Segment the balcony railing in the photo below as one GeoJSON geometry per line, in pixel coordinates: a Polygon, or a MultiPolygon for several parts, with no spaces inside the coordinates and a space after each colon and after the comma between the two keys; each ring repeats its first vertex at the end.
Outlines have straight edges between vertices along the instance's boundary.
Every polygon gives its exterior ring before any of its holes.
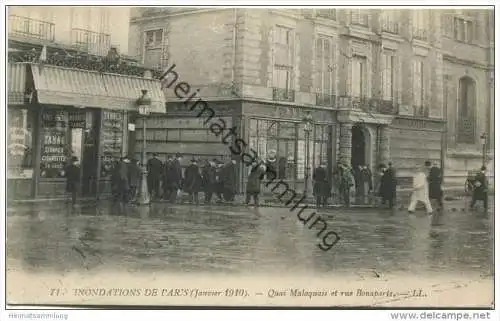
{"type": "Polygon", "coordinates": [[[335,104],[336,108],[345,109],[360,110],[369,113],[374,113],[390,115],[396,115],[400,112],[397,104],[391,101],[382,100],[378,99],[373,99],[365,97],[341,96],[337,96],[335,104]]]}
{"type": "Polygon", "coordinates": [[[316,105],[321,106],[331,107],[335,107],[336,105],[336,96],[334,95],[320,93],[316,93],[316,105]]]}
{"type": "Polygon", "coordinates": [[[273,100],[277,101],[281,101],[294,102],[295,100],[295,91],[290,89],[280,88],[273,88],[273,100]]]}
{"type": "Polygon", "coordinates": [[[399,24],[396,22],[390,19],[383,19],[381,29],[382,27],[382,31],[385,32],[393,34],[399,34],[399,24]]]}
{"type": "Polygon", "coordinates": [[[416,39],[426,41],[428,38],[428,34],[427,30],[426,30],[422,28],[414,28],[413,31],[413,38],[416,39]]]}
{"type": "Polygon", "coordinates": [[[28,18],[14,15],[9,15],[9,36],[33,39],[44,41],[55,42],[55,24],[50,22],[28,18]]]}
{"type": "Polygon", "coordinates": [[[111,46],[111,35],[107,34],[95,32],[85,29],[73,28],[71,36],[72,46],[77,50],[103,56],[107,54],[111,46]]]}

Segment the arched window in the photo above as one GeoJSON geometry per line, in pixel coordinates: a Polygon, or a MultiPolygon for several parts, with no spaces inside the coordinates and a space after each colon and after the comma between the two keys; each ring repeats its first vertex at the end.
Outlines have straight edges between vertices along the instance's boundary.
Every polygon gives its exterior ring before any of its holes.
{"type": "Polygon", "coordinates": [[[457,117],[457,143],[475,144],[476,132],[475,124],[476,118],[476,88],[474,80],[468,77],[462,77],[459,82],[458,102],[457,117]]]}

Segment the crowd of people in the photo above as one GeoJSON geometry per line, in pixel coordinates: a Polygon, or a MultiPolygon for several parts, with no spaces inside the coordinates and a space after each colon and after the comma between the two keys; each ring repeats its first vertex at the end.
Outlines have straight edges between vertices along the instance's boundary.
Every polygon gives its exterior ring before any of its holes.
{"type": "MultiPolygon", "coordinates": [[[[164,163],[159,157],[155,152],[146,164],[147,186],[152,201],[163,200],[175,204],[183,193],[188,194],[190,204],[200,205],[199,193],[204,192],[203,204],[212,204],[216,195],[215,203],[233,203],[237,192],[237,164],[235,160],[224,162],[214,158],[199,165],[194,157],[183,171],[181,154],[169,155],[164,163]]],[[[326,207],[330,198],[336,203],[349,207],[353,199],[356,204],[388,206],[393,209],[395,205],[397,181],[395,170],[391,163],[378,165],[378,172],[373,175],[368,165],[360,165],[352,167],[341,159],[337,164],[331,176],[324,161],[314,170],[312,176],[314,196],[317,208],[326,207]]],[[[441,211],[443,207],[442,172],[437,164],[427,161],[422,166],[418,165],[414,172],[411,197],[408,212],[414,212],[418,202],[422,202],[430,215],[434,211],[430,200],[435,200],[441,211]]],[[[137,202],[141,180],[141,167],[137,160],[131,157],[122,157],[113,168],[111,177],[113,200],[122,204],[137,202]]],[[[272,159],[265,161],[256,161],[251,165],[246,185],[246,201],[247,206],[253,197],[254,205],[258,206],[263,181],[274,163],[272,159]]],[[[477,202],[483,200],[483,210],[487,211],[487,199],[488,185],[484,165],[480,171],[467,179],[468,191],[472,192],[471,210],[477,202]]],[[[71,194],[72,204],[75,204],[80,178],[77,158],[72,156],[70,164],[65,168],[67,180],[67,191],[71,194]]]]}
{"type": "MultiPolygon", "coordinates": [[[[237,191],[236,164],[234,160],[225,163],[217,159],[209,160],[200,168],[197,160],[193,158],[183,172],[182,164],[182,154],[170,155],[164,163],[155,152],[146,164],[147,186],[150,198],[154,201],[164,200],[176,204],[182,192],[187,193],[192,204],[200,204],[199,193],[204,191],[204,204],[211,204],[213,195],[217,196],[216,203],[233,202],[237,191]]],[[[127,203],[136,202],[141,181],[141,169],[136,159],[124,156],[114,167],[111,179],[112,183],[112,190],[115,202],[127,203]]]]}

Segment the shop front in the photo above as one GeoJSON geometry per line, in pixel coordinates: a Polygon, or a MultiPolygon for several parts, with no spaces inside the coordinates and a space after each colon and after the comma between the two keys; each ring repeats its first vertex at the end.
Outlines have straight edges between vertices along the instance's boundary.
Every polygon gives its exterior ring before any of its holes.
{"type": "MultiPolygon", "coordinates": [[[[81,170],[81,196],[98,197],[109,193],[111,169],[116,161],[128,154],[129,118],[137,112],[136,100],[141,96],[141,90],[146,89],[153,102],[151,108],[153,112],[163,113],[165,109],[160,84],[157,80],[47,65],[33,64],[23,64],[26,72],[24,83],[26,94],[25,105],[9,107],[9,132],[15,133],[11,139],[12,150],[16,145],[16,139],[21,142],[21,131],[27,137],[19,145],[27,146],[12,155],[9,159],[9,167],[12,173],[18,173],[30,178],[32,188],[21,190],[17,188],[12,192],[11,199],[43,198],[59,198],[64,195],[66,182],[64,169],[71,157],[78,157],[81,170]]],[[[20,179],[14,180],[12,174],[9,178],[9,186],[18,186],[20,179]]],[[[9,75],[9,83],[15,81],[9,75]]]]}
{"type": "MultiPolygon", "coordinates": [[[[292,188],[297,191],[303,191],[306,183],[308,191],[312,191],[312,174],[314,169],[322,163],[326,164],[329,172],[333,171],[336,155],[335,143],[336,139],[335,111],[294,106],[259,103],[243,102],[243,115],[246,131],[245,135],[249,147],[257,152],[259,158],[266,159],[273,155],[277,178],[286,182],[292,188]],[[304,118],[309,114],[311,119],[310,125],[305,123],[304,118]]],[[[242,171],[242,182],[244,187],[248,176],[249,168],[242,171]]]]}

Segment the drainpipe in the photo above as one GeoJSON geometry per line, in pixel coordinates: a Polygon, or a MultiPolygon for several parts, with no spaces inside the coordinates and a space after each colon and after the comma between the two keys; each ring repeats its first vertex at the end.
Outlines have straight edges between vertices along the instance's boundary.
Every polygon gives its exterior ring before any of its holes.
{"type": "Polygon", "coordinates": [[[237,31],[237,8],[234,8],[233,11],[234,22],[233,29],[233,46],[232,61],[231,80],[232,85],[234,90],[235,82],[235,75],[236,51],[237,31]]]}
{"type": "Polygon", "coordinates": [[[448,100],[448,86],[449,76],[445,74],[444,79],[444,87],[443,112],[444,128],[441,139],[441,160],[440,164],[441,170],[442,183],[444,183],[445,171],[445,160],[447,147],[448,125],[448,108],[447,104],[448,100]]]}

